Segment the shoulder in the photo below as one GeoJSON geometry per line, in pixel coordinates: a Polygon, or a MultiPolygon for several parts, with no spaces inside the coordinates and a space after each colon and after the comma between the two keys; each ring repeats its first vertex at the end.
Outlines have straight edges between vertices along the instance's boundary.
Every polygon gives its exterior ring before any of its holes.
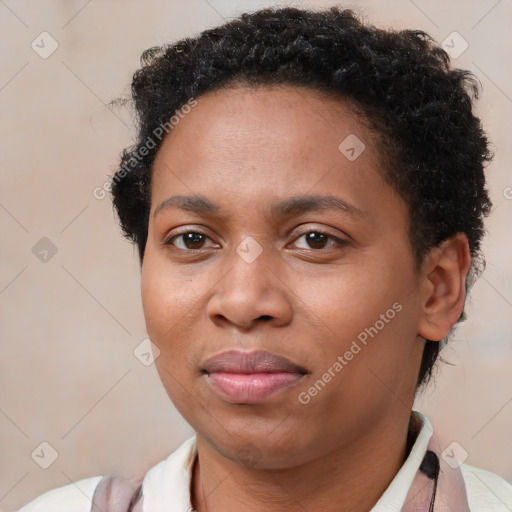
{"type": "Polygon", "coordinates": [[[512,484],[508,482],[500,476],[487,470],[479,468],[466,464],[462,464],[460,468],[463,475],[470,508],[482,512],[509,512],[512,508],[512,484]]]}
{"type": "Polygon", "coordinates": [[[90,512],[92,500],[95,490],[103,476],[97,476],[83,479],[73,483],[57,488],[48,491],[38,497],[18,510],[17,512],[90,512]]]}
{"type": "Polygon", "coordinates": [[[97,476],[83,479],[65,486],[53,489],[39,496],[15,512],[91,512],[93,503],[100,512],[126,510],[138,501],[142,502],[142,497],[149,495],[153,501],[165,494],[168,502],[175,495],[188,494],[188,484],[190,476],[190,469],[196,453],[196,440],[195,435],[185,441],[166,459],[158,463],[142,476],[126,478],[118,475],[97,476]]]}

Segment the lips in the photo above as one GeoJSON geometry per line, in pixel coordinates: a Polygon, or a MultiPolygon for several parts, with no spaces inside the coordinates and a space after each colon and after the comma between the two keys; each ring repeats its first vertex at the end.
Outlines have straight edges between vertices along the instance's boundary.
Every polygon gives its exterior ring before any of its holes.
{"type": "Polygon", "coordinates": [[[305,369],[293,363],[289,360],[281,356],[262,350],[247,352],[236,350],[230,350],[221,353],[207,360],[204,366],[204,370],[208,373],[220,372],[246,374],[253,373],[274,373],[278,372],[301,373],[308,373],[305,369]]]}
{"type": "Polygon", "coordinates": [[[247,352],[236,350],[230,350],[221,353],[207,360],[204,365],[203,372],[210,388],[219,398],[232,403],[246,404],[262,402],[279,392],[296,384],[308,373],[306,369],[281,356],[262,350],[247,352]]]}

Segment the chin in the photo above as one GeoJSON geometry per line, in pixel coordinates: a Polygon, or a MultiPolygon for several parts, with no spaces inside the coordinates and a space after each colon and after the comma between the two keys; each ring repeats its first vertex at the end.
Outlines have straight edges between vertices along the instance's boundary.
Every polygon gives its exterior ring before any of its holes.
{"type": "MultiPolygon", "coordinates": [[[[221,431],[214,433],[210,430],[204,434],[200,430],[196,430],[200,436],[204,438],[212,448],[224,457],[237,464],[260,469],[284,469],[297,466],[309,460],[307,442],[303,436],[297,439],[287,431],[278,436],[274,430],[272,435],[273,428],[267,425],[265,429],[250,432],[245,428],[224,430],[220,427],[221,431]]],[[[294,432],[299,432],[299,428],[295,428],[294,432]]]]}

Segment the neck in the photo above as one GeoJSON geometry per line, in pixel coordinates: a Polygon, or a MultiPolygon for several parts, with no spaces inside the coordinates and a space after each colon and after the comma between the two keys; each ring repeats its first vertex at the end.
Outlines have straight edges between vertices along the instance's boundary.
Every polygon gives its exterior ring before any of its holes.
{"type": "Polygon", "coordinates": [[[259,512],[271,509],[276,512],[288,512],[300,510],[321,510],[325,512],[366,512],[372,508],[389,485],[407,457],[411,442],[407,443],[410,414],[404,407],[400,412],[394,410],[391,415],[350,443],[341,445],[327,454],[300,465],[284,469],[262,469],[244,466],[220,455],[210,443],[197,433],[198,456],[193,467],[191,491],[192,504],[196,512],[237,512],[241,509],[247,512],[259,512]]]}

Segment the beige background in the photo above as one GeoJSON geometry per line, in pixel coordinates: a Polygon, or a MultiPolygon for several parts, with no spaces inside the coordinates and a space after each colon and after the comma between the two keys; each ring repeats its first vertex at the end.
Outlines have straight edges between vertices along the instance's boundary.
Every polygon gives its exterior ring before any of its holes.
{"type": "MultiPolygon", "coordinates": [[[[116,471],[134,475],[163,459],[192,433],[166,396],[153,366],[144,366],[132,352],[146,336],[140,301],[137,253],[120,236],[108,199],[94,199],[93,188],[103,185],[115,167],[120,150],[131,142],[130,115],[111,111],[103,105],[127,89],[143,49],[193,34],[244,11],[271,4],[267,2],[214,0],[160,1],[24,1],[0,0],[0,36],[2,47],[0,86],[2,175],[0,192],[1,252],[0,297],[1,316],[0,399],[0,510],[13,510],[45,491],[83,478],[116,471]],[[60,47],[45,60],[30,45],[42,31],[48,31],[60,47]],[[58,452],[58,457],[48,469],[42,469],[30,455],[45,440],[58,452]],[[31,250],[42,237],[49,238],[58,250],[45,264],[31,250]]],[[[443,366],[434,385],[418,399],[416,408],[426,414],[446,443],[457,441],[469,454],[468,463],[494,471],[512,482],[512,283],[511,244],[512,190],[510,126],[512,107],[512,46],[510,36],[512,5],[511,0],[461,1],[392,0],[384,2],[370,1],[342,4],[360,8],[376,25],[426,29],[439,43],[456,30],[470,46],[453,64],[476,72],[485,90],[477,109],[495,145],[496,157],[487,174],[494,206],[485,247],[489,267],[474,287],[468,310],[469,318],[459,329],[445,356],[455,366],[443,366]]],[[[292,0],[287,5],[306,5],[292,0]]]]}

